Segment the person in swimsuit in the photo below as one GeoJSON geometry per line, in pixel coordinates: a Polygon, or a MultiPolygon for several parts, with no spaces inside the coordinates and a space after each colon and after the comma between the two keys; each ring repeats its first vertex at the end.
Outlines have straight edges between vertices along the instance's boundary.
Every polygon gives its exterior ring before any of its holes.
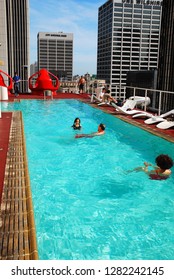
{"type": "Polygon", "coordinates": [[[74,122],[72,126],[74,130],[80,130],[82,128],[80,119],[79,118],[75,118],[74,122]]]}
{"type": "Polygon", "coordinates": [[[157,156],[155,160],[157,166],[155,166],[149,163],[145,162],[143,167],[138,167],[133,170],[134,171],[143,171],[149,175],[150,179],[157,180],[163,180],[168,179],[172,172],[170,169],[173,165],[173,161],[168,155],[162,154],[158,156],[157,156]],[[148,170],[148,167],[151,166],[154,168],[152,170],[148,170]]]}
{"type": "Polygon", "coordinates": [[[105,125],[101,123],[100,123],[98,127],[98,131],[90,134],[78,134],[74,137],[76,138],[80,138],[84,137],[87,138],[91,138],[96,136],[100,136],[104,134],[105,134],[105,125]]]}

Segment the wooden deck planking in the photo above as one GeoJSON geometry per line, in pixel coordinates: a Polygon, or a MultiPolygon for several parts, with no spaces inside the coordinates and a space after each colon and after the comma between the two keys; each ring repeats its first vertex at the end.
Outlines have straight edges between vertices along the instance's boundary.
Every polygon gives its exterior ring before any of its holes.
{"type": "Polygon", "coordinates": [[[2,197],[1,208],[0,244],[0,260],[14,260],[38,259],[38,255],[34,220],[34,216],[30,186],[27,161],[22,116],[20,112],[13,112],[12,122],[11,127],[9,145],[6,164],[4,184],[2,197]]]}

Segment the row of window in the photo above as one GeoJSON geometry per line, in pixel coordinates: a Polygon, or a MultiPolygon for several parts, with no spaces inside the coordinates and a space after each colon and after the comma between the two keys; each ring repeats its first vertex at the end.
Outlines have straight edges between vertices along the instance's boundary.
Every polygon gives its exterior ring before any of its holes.
{"type": "MultiPolygon", "coordinates": [[[[124,27],[124,25],[122,29],[122,27],[117,27],[113,28],[113,31],[116,32],[120,32],[121,34],[128,33],[133,33],[131,34],[138,33],[142,33],[142,29],[144,25],[142,26],[140,27],[142,28],[140,28],[136,26],[132,28],[133,27],[124,27]]],[[[149,28],[146,28],[150,30],[151,29],[149,25],[149,28]]]]}
{"type": "Polygon", "coordinates": [[[47,48],[45,47],[49,48],[47,47],[61,48],[62,49],[67,48],[71,48],[72,50],[72,45],[66,45],[62,44],[64,45],[56,44],[48,44],[42,43],[38,45],[40,46],[38,47],[43,47],[47,48]]]}
{"type": "Polygon", "coordinates": [[[72,59],[68,59],[54,58],[54,57],[47,59],[47,57],[39,57],[39,60],[42,61],[49,62],[50,61],[54,61],[56,63],[61,63],[59,62],[66,63],[72,63],[72,59]]]}
{"type": "Polygon", "coordinates": [[[70,47],[62,47],[64,48],[57,46],[48,46],[42,45],[44,46],[39,46],[39,50],[50,50],[48,49],[55,50],[59,50],[63,52],[68,51],[72,51],[72,48],[70,47]]]}
{"type": "Polygon", "coordinates": [[[156,12],[159,14],[160,14],[160,11],[158,10],[152,9],[154,10],[146,9],[137,9],[133,8],[135,9],[129,8],[123,8],[125,9],[119,8],[114,8],[114,12],[127,13],[143,13],[148,14],[156,12]]]}
{"type": "Polygon", "coordinates": [[[39,68],[47,68],[48,69],[49,68],[62,70],[63,69],[64,71],[64,68],[67,72],[67,70],[72,71],[72,65],[69,66],[62,64],[57,65],[53,63],[45,63],[47,64],[43,63],[40,63],[39,66],[39,68]]]}
{"type": "MultiPolygon", "coordinates": [[[[156,10],[152,11],[154,12],[148,11],[143,10],[142,13],[136,13],[132,12],[128,13],[129,12],[122,12],[118,13],[118,11],[114,12],[114,17],[120,17],[124,18],[129,17],[138,18],[142,18],[146,19],[144,18],[150,19],[152,17],[154,19],[160,19],[161,13],[161,11],[154,11],[156,10]]],[[[112,17],[112,14],[107,15],[103,14],[100,14],[98,20],[99,23],[104,21],[104,19],[106,23],[106,21],[110,22],[112,17]]]]}
{"type": "Polygon", "coordinates": [[[72,52],[70,51],[54,50],[50,49],[41,49],[37,51],[39,52],[38,53],[44,54],[59,55],[64,55],[69,54],[67,55],[72,55],[72,52]]]}
{"type": "MultiPolygon", "coordinates": [[[[141,21],[138,23],[131,22],[131,24],[129,23],[121,22],[119,21],[117,22],[118,21],[114,22],[114,27],[120,27],[120,29],[125,28],[125,30],[130,31],[135,28],[140,29],[141,29],[142,25],[142,22],[141,21]]],[[[100,27],[99,25],[99,30],[102,31],[104,27],[100,27]]],[[[152,22],[147,21],[149,22],[144,22],[143,20],[143,24],[144,23],[150,24],[152,22]]]]}
{"type": "Polygon", "coordinates": [[[41,46],[51,46],[64,48],[65,47],[72,47],[73,45],[72,44],[64,43],[60,44],[62,43],[56,43],[58,44],[51,42],[46,42],[48,41],[44,42],[38,42],[40,43],[37,45],[41,46]]]}
{"type": "MultiPolygon", "coordinates": [[[[141,61],[145,62],[144,61],[151,63],[157,63],[157,59],[156,57],[152,58],[154,57],[147,58],[149,57],[138,56],[122,57],[123,58],[116,56],[118,57],[113,58],[112,63],[114,65],[129,65],[130,61],[137,61],[137,62],[141,61]]],[[[101,62],[105,62],[105,59],[102,59],[101,57],[99,58],[98,59],[98,64],[100,65],[101,62]]]]}
{"type": "MultiPolygon", "coordinates": [[[[123,18],[140,18],[147,19],[151,19],[151,16],[153,19],[153,14],[146,15],[142,13],[143,14],[138,14],[132,13],[134,14],[130,13],[131,14],[127,13],[123,14],[124,13],[114,13],[114,17],[123,18]]],[[[160,15],[158,19],[159,21],[160,17],[160,15]]]]}

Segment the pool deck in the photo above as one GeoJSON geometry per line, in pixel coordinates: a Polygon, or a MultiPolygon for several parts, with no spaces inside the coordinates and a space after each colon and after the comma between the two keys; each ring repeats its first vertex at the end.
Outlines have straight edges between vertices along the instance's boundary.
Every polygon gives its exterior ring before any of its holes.
{"type": "MultiPolygon", "coordinates": [[[[34,219],[34,215],[32,203],[32,196],[30,186],[30,182],[28,170],[27,157],[25,143],[25,138],[23,124],[22,113],[18,111],[19,112],[2,112],[2,117],[0,120],[0,177],[0,234],[0,260],[38,260],[38,254],[34,219]]],[[[79,99],[88,104],[121,119],[126,122],[130,123],[167,140],[174,143],[174,129],[162,130],[158,129],[155,125],[146,125],[142,119],[132,119],[132,116],[129,116],[118,113],[116,111],[113,107],[107,105],[99,106],[95,103],[91,104],[89,96],[86,94],[81,95],[64,93],[66,94],[59,94],[53,99],[64,99],[66,98],[79,99]]],[[[13,96],[9,97],[8,102],[20,102],[21,99],[43,99],[43,96],[36,96],[23,94],[16,98],[13,96]]]]}
{"type": "Polygon", "coordinates": [[[30,188],[30,184],[26,154],[24,133],[22,117],[22,113],[18,111],[12,113],[9,135],[8,148],[6,156],[6,161],[4,179],[2,194],[0,218],[0,260],[23,260],[38,259],[35,228],[32,201],[32,197],[30,188]]]}

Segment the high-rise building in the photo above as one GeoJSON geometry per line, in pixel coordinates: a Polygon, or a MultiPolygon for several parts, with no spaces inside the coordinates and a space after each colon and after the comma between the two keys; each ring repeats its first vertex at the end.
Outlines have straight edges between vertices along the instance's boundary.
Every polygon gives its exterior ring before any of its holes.
{"type": "Polygon", "coordinates": [[[38,59],[38,70],[45,68],[52,73],[59,77],[60,80],[72,80],[73,66],[73,34],[71,33],[56,32],[52,33],[39,32],[37,37],[38,59]]]}
{"type": "Polygon", "coordinates": [[[106,79],[107,83],[111,84],[111,91],[114,92],[116,86],[122,87],[126,85],[127,72],[131,70],[152,70],[158,68],[159,44],[162,7],[162,1],[132,0],[109,0],[99,8],[98,17],[98,42],[97,65],[97,79],[106,79]]]}
{"type": "Polygon", "coordinates": [[[162,17],[161,30],[160,49],[159,60],[158,79],[158,89],[166,91],[173,91],[174,93],[174,1],[172,0],[163,0],[163,10],[162,17]]]}
{"type": "MultiPolygon", "coordinates": [[[[174,92],[174,81],[173,77],[174,61],[174,55],[173,51],[174,47],[174,1],[172,0],[163,0],[163,9],[161,27],[160,43],[159,62],[158,71],[157,88],[160,90],[165,91],[174,92]]],[[[163,92],[161,96],[161,101],[160,99],[161,106],[161,110],[165,112],[170,110],[173,109],[174,99],[174,95],[163,92]]],[[[158,103],[160,98],[158,94],[156,100],[157,104],[158,103]]]]}
{"type": "MultiPolygon", "coordinates": [[[[19,74],[22,80],[28,79],[29,59],[29,0],[0,0],[0,5],[1,9],[0,16],[0,51],[1,69],[8,74],[13,77],[15,70],[19,74]]],[[[26,86],[25,82],[21,82],[21,90],[25,90],[26,86]]]]}

